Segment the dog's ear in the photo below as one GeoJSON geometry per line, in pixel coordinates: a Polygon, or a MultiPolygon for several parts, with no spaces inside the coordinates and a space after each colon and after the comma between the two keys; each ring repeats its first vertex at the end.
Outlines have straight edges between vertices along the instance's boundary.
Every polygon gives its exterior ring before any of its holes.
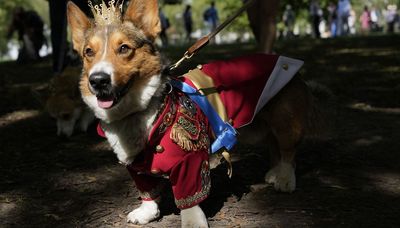
{"type": "Polygon", "coordinates": [[[85,38],[85,32],[90,28],[91,24],[87,16],[81,11],[77,5],[76,5],[71,1],[69,1],[67,5],[67,13],[68,23],[71,30],[73,46],[74,49],[80,54],[82,53],[83,45],[85,38]]]}
{"type": "Polygon", "coordinates": [[[146,36],[153,41],[157,37],[161,30],[158,7],[158,0],[131,0],[126,11],[124,16],[124,20],[128,20],[134,23],[134,25],[143,30],[146,36]]]}

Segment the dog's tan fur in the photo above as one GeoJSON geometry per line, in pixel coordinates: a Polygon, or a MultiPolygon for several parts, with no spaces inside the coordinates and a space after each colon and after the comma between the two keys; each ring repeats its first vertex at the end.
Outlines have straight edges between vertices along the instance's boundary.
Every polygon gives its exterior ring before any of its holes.
{"type": "MultiPolygon", "coordinates": [[[[97,117],[101,119],[107,137],[119,159],[122,163],[129,164],[143,148],[162,99],[160,91],[164,90],[164,83],[167,79],[161,76],[161,58],[154,45],[154,41],[160,30],[157,0],[131,0],[123,19],[119,22],[103,25],[89,19],[72,3],[68,3],[68,19],[72,34],[74,47],[83,58],[84,65],[80,87],[84,101],[93,109],[97,117]],[[99,95],[91,89],[91,83],[89,77],[101,70],[111,76],[112,92],[118,91],[126,86],[130,86],[126,94],[121,97],[116,97],[112,107],[104,109],[98,107],[99,95]]],[[[295,148],[302,138],[307,128],[307,120],[312,109],[312,96],[304,82],[296,76],[280,91],[258,115],[253,124],[241,130],[241,140],[253,143],[267,143],[272,158],[273,168],[266,174],[266,181],[274,184],[276,189],[287,192],[292,192],[295,188],[294,164],[295,148]]],[[[155,203],[143,203],[141,207],[128,214],[128,221],[144,224],[156,218],[158,208],[155,203]]],[[[206,227],[207,223],[201,210],[196,206],[182,211],[182,226],[206,227]]]]}
{"type": "Polygon", "coordinates": [[[56,120],[57,128],[57,135],[70,137],[76,128],[86,133],[89,125],[94,121],[94,116],[82,100],[78,86],[80,81],[80,76],[81,70],[77,67],[67,67],[62,74],[54,76],[47,85],[41,87],[34,90],[33,93],[40,103],[43,104],[45,110],[50,116],[56,120]]]}

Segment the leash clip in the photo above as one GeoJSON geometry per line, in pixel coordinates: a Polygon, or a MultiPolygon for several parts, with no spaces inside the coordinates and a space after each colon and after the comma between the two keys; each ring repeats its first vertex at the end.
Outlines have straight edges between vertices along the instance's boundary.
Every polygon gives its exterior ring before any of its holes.
{"type": "Polygon", "coordinates": [[[182,58],[175,63],[176,64],[171,65],[169,69],[172,70],[176,69],[182,62],[189,59],[193,57],[194,53],[189,54],[189,53],[190,52],[186,51],[182,58]]]}

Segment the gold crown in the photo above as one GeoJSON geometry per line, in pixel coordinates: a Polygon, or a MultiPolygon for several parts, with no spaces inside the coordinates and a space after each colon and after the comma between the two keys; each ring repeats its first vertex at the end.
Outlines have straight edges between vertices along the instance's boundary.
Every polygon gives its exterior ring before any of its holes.
{"type": "Polygon", "coordinates": [[[123,0],[120,3],[120,0],[117,0],[116,4],[114,0],[110,0],[107,5],[103,0],[100,4],[93,6],[92,1],[88,0],[88,5],[93,13],[94,19],[96,25],[101,26],[108,25],[121,22],[122,14],[123,0]]]}

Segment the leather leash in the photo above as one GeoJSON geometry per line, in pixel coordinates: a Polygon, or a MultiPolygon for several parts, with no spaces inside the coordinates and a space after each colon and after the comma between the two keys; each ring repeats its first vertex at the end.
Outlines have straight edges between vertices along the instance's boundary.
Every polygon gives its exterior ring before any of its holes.
{"type": "Polygon", "coordinates": [[[222,30],[247,9],[257,0],[247,0],[245,4],[235,13],[229,17],[221,24],[214,30],[207,35],[201,38],[187,50],[184,54],[182,58],[175,63],[168,67],[170,72],[174,70],[179,67],[182,62],[191,58],[201,49],[209,43],[211,39],[212,39],[222,30]]]}

